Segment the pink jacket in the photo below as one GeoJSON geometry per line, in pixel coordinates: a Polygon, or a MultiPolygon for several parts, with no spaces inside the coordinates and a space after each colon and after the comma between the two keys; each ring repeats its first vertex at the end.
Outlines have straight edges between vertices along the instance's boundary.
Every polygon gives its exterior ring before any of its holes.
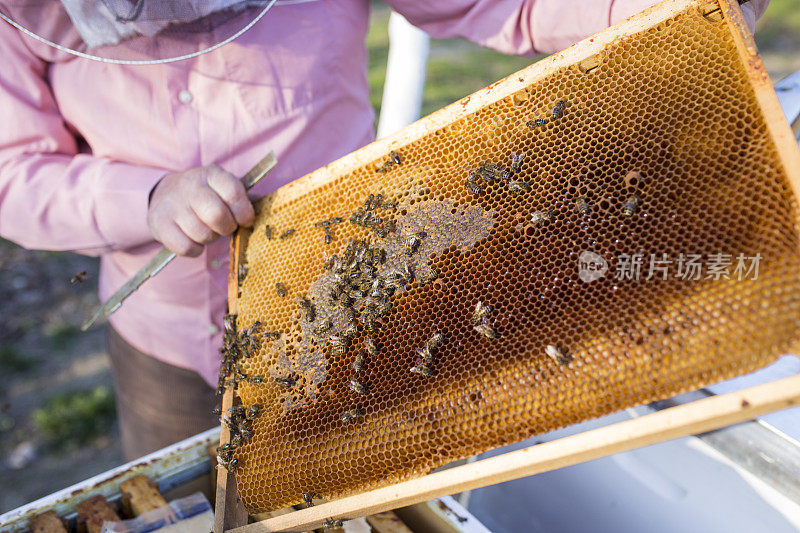
{"type": "MultiPolygon", "coordinates": [[[[268,151],[273,149],[281,162],[253,191],[262,195],[372,141],[374,115],[368,99],[366,36],[369,18],[369,0],[320,0],[300,3],[279,2],[268,15],[235,42],[192,60],[157,66],[125,66],[106,64],[58,54],[0,22],[0,235],[29,248],[74,251],[101,256],[100,297],[106,299],[152,257],[159,247],[150,236],[146,221],[149,191],[165,173],[215,163],[236,175],[244,173],[268,151]]],[[[226,290],[228,239],[220,239],[196,259],[179,258],[127,300],[110,321],[120,334],[137,348],[168,363],[195,370],[211,384],[216,384],[226,290]]],[[[436,38],[464,37],[505,53],[531,56],[561,49],[651,5],[653,0],[439,0],[432,2],[388,0],[390,6],[436,38]]]]}

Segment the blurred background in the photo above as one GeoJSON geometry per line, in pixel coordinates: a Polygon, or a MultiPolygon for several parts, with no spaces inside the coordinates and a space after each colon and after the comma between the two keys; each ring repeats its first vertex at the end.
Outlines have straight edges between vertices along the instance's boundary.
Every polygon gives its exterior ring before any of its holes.
{"type": "MultiPolygon", "coordinates": [[[[25,250],[0,238],[0,514],[122,463],[122,458],[115,421],[114,399],[103,325],[83,334],[78,327],[98,303],[96,295],[98,260],[73,254],[25,250]],[[70,284],[70,278],[85,269],[87,276],[83,283],[70,284]]],[[[530,64],[528,59],[505,56],[463,41],[432,41],[422,110],[423,116],[530,64]]],[[[757,27],[756,40],[773,83],[800,69],[800,0],[773,0],[757,27]]],[[[383,3],[373,3],[371,30],[368,37],[371,101],[379,114],[389,44],[387,26],[390,11],[383,3]]]]}

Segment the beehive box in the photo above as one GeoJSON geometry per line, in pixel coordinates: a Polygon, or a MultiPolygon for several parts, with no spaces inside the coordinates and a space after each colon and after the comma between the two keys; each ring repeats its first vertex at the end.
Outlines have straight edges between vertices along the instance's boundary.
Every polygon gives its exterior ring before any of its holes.
{"type": "Polygon", "coordinates": [[[797,194],[800,159],[736,2],[670,0],[530,67],[292,183],[259,203],[254,230],[240,232],[235,241],[231,297],[240,341],[243,330],[256,339],[228,359],[226,380],[245,406],[261,405],[245,436],[234,437],[238,495],[253,513],[301,503],[304,494],[331,499],[421,475],[440,465],[546,431],[695,388],[756,369],[797,344],[800,318],[800,257],[797,194]]]}

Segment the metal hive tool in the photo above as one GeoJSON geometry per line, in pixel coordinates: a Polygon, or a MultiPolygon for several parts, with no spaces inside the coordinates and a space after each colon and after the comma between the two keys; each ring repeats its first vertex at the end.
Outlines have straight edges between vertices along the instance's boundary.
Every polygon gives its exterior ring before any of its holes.
{"type": "Polygon", "coordinates": [[[800,157],[735,2],[668,1],[559,54],[542,61],[283,188],[260,203],[254,230],[240,233],[235,243],[232,306],[238,312],[237,335],[248,328],[255,341],[238,352],[238,375],[226,376],[245,406],[261,405],[244,438],[234,437],[238,494],[252,513],[303,502],[303,493],[331,499],[425,474],[435,467],[543,432],[692,389],[756,369],[796,346],[800,333],[800,249],[797,192],[800,157]],[[705,268],[730,258],[729,278],[679,279],[676,275],[680,255],[701,254],[705,268]],[[644,258],[640,279],[616,279],[625,254],[644,258]],[[757,274],[734,270],[740,257],[759,257],[757,274]],[[648,279],[650,253],[674,262],[648,279]]]}

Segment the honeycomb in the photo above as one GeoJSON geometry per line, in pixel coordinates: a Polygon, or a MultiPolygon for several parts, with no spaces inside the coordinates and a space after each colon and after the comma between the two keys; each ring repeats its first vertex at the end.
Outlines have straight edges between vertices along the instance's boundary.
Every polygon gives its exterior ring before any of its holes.
{"type": "Polygon", "coordinates": [[[693,389],[759,368],[796,345],[800,333],[800,252],[798,206],[790,175],[748,73],[761,63],[744,61],[736,40],[737,6],[725,3],[712,17],[696,2],[670,2],[626,24],[637,29],[612,39],[593,60],[542,62],[500,82],[501,87],[532,78],[521,90],[475,93],[487,104],[463,114],[464,99],[385,142],[378,142],[261,200],[254,229],[239,236],[238,328],[262,339],[237,362],[237,394],[244,406],[261,406],[235,451],[238,494],[251,512],[273,510],[314,498],[332,499],[422,475],[441,465],[550,430],[693,389]]]}

